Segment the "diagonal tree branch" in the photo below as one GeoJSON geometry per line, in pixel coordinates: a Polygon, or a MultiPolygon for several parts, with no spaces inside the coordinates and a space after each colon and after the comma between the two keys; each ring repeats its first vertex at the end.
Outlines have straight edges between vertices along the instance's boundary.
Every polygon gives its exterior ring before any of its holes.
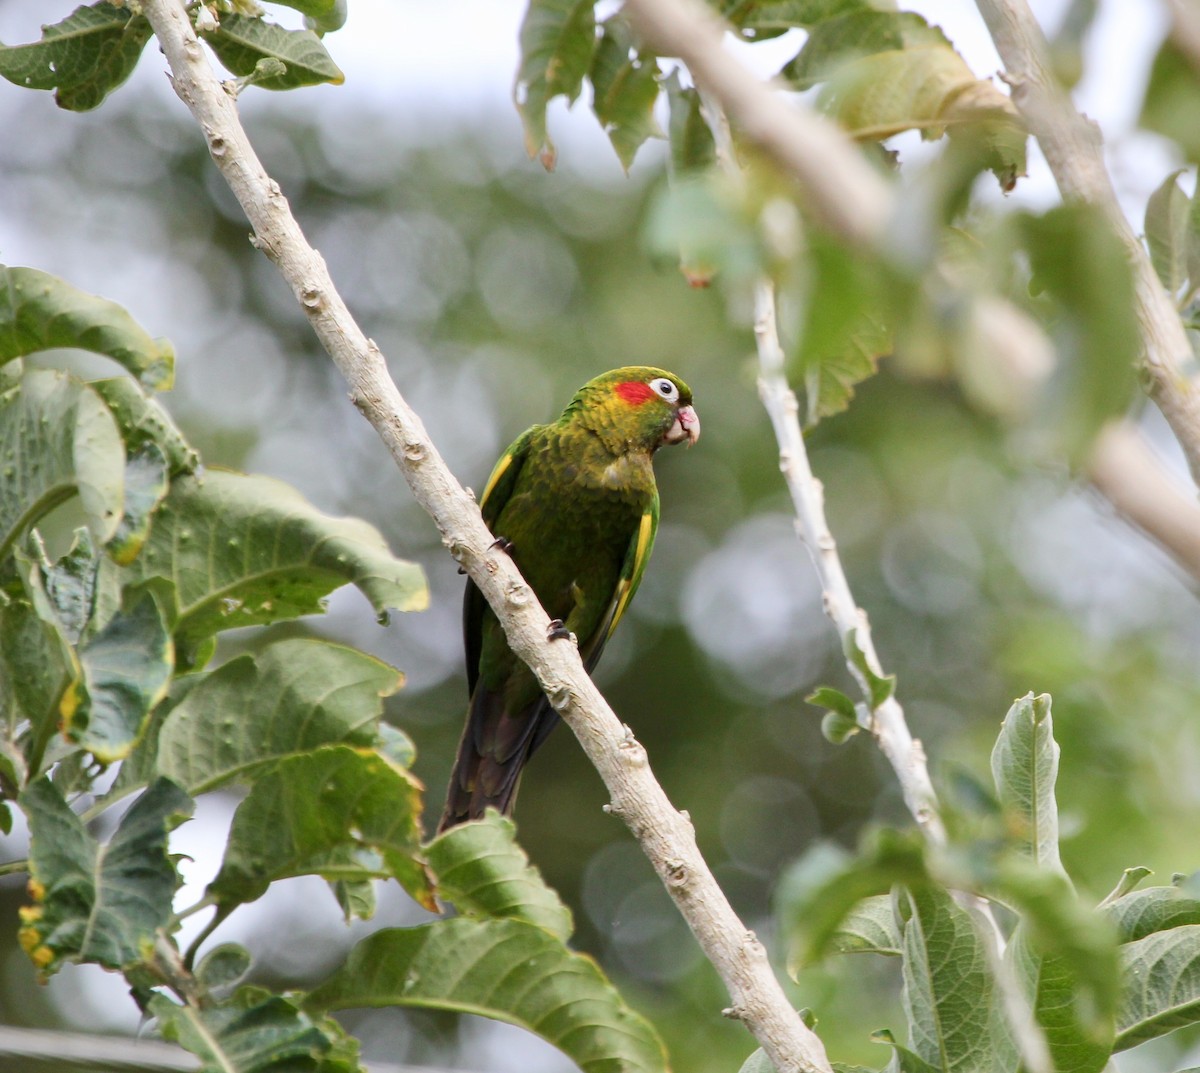
{"type": "Polygon", "coordinates": [[[1048,69],[1046,40],[1026,0],[975,0],[1006,67],[1013,100],[1042,149],[1064,199],[1088,202],[1101,210],[1124,245],[1134,274],[1136,312],[1141,330],[1144,365],[1151,379],[1151,393],[1185,452],[1194,479],[1200,482],[1200,384],[1188,371],[1194,363],[1192,351],[1175,305],[1157,278],[1148,255],[1121,210],[1104,161],[1102,139],[1098,127],[1077,112],[1048,69]]]}
{"type": "Polygon", "coordinates": [[[728,990],[732,1001],[728,1014],[745,1022],[780,1073],[830,1073],[823,1046],[792,1009],[769,964],[762,944],[741,923],[700,855],[690,819],[672,806],[649,768],[645,750],[617,718],[586,673],[574,646],[547,641],[549,619],[507,555],[497,550],[473,500],[452,475],[416,415],[396,389],[379,348],[361,332],[333,284],[322,258],[307,242],[277,184],[266,174],[242,128],[232,96],[220,85],[198,41],[181,0],[142,0],[142,7],[168,60],[175,90],[199,123],[213,159],[254,227],[253,241],[274,263],[292,288],[318,337],[350,385],[354,402],[377,430],[419,502],[435,521],[444,543],[472,577],[501,620],[513,651],[532,668],[552,704],[572,729],[609,790],[612,810],[630,827],[728,990]]]}

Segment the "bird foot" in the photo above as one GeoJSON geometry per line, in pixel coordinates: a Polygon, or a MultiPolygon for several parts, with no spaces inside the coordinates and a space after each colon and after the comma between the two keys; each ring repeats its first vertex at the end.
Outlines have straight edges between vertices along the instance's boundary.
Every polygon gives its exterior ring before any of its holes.
{"type": "Polygon", "coordinates": [[[565,626],[563,620],[559,619],[553,619],[549,624],[547,635],[547,639],[551,641],[558,640],[569,640],[577,644],[576,636],[569,630],[565,626]]]}
{"type": "Polygon", "coordinates": [[[514,543],[504,536],[498,536],[493,542],[490,548],[497,548],[511,556],[515,548],[514,543]]]}

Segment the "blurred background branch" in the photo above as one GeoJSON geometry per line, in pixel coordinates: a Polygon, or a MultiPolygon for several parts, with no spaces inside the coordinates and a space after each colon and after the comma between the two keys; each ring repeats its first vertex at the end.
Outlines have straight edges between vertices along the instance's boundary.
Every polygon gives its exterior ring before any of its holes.
{"type": "Polygon", "coordinates": [[[1200,482],[1200,388],[1193,370],[1194,358],[1174,301],[1161,285],[1144,247],[1121,210],[1104,160],[1102,137],[1098,126],[1078,113],[1048,69],[1046,37],[1025,0],[976,0],[1005,66],[1014,101],[1043,151],[1064,199],[1085,201],[1099,208],[1124,246],[1134,270],[1137,318],[1141,327],[1143,360],[1151,379],[1151,395],[1161,409],[1185,453],[1194,479],[1200,482]]]}
{"type": "Polygon", "coordinates": [[[1193,584],[1200,583],[1200,503],[1169,472],[1138,430],[1128,422],[1113,423],[1102,431],[1088,461],[1088,475],[1094,486],[1108,499],[1119,514],[1161,546],[1189,573],[1193,584]]]}
{"type": "MultiPolygon", "coordinates": [[[[67,1063],[86,1063],[88,1069],[97,1073],[154,1073],[158,1071],[194,1071],[200,1068],[200,1060],[173,1044],[153,1039],[133,1039],[56,1030],[52,1031],[4,1025],[0,1025],[0,1061],[7,1059],[24,1063],[21,1068],[31,1073],[52,1064],[67,1063]]],[[[365,1073],[449,1073],[445,1068],[383,1062],[368,1062],[364,1064],[365,1073]]]]}

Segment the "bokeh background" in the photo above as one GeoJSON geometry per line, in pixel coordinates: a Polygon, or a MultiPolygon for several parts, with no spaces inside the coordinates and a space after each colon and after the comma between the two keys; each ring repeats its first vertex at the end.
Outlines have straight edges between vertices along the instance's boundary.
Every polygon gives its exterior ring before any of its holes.
{"type": "MultiPolygon", "coordinates": [[[[796,539],[769,426],[758,402],[745,296],[687,287],[673,265],[648,254],[641,238],[648,203],[664,183],[662,147],[649,146],[626,177],[584,104],[550,113],[561,165],[551,176],[526,159],[510,94],[521,2],[352,0],[347,28],[327,41],[348,82],[276,96],[250,89],[241,100],[252,141],[459,479],[479,489],[497,455],[528,424],[554,416],[582,381],[619,363],[660,363],[690,381],[705,428],[699,447],[659,457],[663,523],[645,583],[596,676],[618,714],[635,729],[672,801],[692,813],[701,846],[743,919],[770,941],[772,890],[786,864],[822,838],[852,846],[866,824],[906,821],[895,782],[869,739],[829,746],[804,695],[820,684],[851,688],[805,550],[796,539]]],[[[1030,690],[1051,692],[1062,763],[1063,860],[1086,896],[1103,897],[1128,865],[1152,866],[1159,880],[1200,867],[1200,624],[1194,590],[1162,555],[1065,470],[1032,458],[1006,428],[972,410],[951,383],[899,379],[885,364],[849,409],[811,435],[813,457],[852,586],[937,778],[956,768],[986,777],[990,744],[1011,699],[1030,690]]],[[[207,462],[282,477],[326,511],[364,516],[429,573],[433,606],[381,629],[357,593],[337,594],[326,617],[277,630],[330,635],[376,653],[408,674],[387,715],[415,738],[434,822],[465,710],[459,617],[462,579],[271,266],[248,245],[246,225],[150,47],[135,78],[92,115],[59,112],[50,97],[0,83],[0,261],[42,268],[123,304],[153,333],[171,337],[179,356],[177,387],[164,401],[207,462]]],[[[557,731],[533,763],[517,809],[522,844],[576,913],[578,948],[594,955],[666,1036],[677,1071],[733,1070],[753,1047],[749,1035],[717,1014],[727,999],[624,827],[601,812],[604,790],[567,730],[557,731]]],[[[1077,99],[1105,128],[1120,197],[1134,219],[1174,161],[1169,144],[1135,127],[1148,65],[1166,27],[1163,4],[1100,3],[1077,99]]],[[[571,1064],[516,1029],[478,1020],[390,1010],[351,1016],[369,1059],[499,1073],[557,1073],[571,1064]]],[[[249,944],[265,981],[298,985],[332,966],[364,927],[345,928],[323,883],[295,879],[236,914],[215,937],[249,944]]],[[[0,1023],[132,1033],[138,1014],[116,977],[70,966],[43,989],[13,942],[21,883],[0,880],[0,1023]]],[[[860,957],[810,972],[793,995],[815,1011],[833,1057],[880,1066],[888,1056],[866,1033],[901,1022],[892,967],[860,957]]],[[[214,875],[234,798],[213,798],[177,834],[194,885],[214,875]]],[[[1000,67],[971,4],[908,3],[941,23],[981,76],[1000,67]]],[[[74,4],[2,0],[0,41],[29,40],[74,4]]],[[[1120,1059],[1125,1072],[1187,1065],[1188,1037],[1173,1037],[1120,1059]]],[[[1054,190],[1037,155],[1010,205],[1053,204],[1054,190]]],[[[397,890],[380,891],[379,923],[414,922],[424,915],[397,890]]],[[[1181,466],[1162,424],[1150,410],[1140,419],[1170,466],[1181,466]]],[[[787,41],[742,50],[762,70],[772,70],[787,41]]],[[[934,149],[901,138],[898,148],[915,167],[934,149]]],[[[3,858],[22,855],[21,830],[4,840],[3,858]]],[[[1033,4],[1050,27],[1068,6],[1033,4]]]]}

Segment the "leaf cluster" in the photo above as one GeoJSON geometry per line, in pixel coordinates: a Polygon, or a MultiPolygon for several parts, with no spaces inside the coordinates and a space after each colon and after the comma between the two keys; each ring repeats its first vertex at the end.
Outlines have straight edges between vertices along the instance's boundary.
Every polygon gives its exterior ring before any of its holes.
{"type": "Polygon", "coordinates": [[[411,1005],[475,1012],[521,1024],[561,1047],[585,1069],[664,1069],[662,1045],[649,1025],[629,1010],[594,963],[568,949],[573,919],[516,846],[512,824],[494,816],[423,843],[423,787],[410,771],[416,753],[409,736],[382,720],[382,701],[401,687],[404,675],[362,652],[313,638],[268,639],[254,650],[213,665],[216,638],[231,628],[268,625],[321,611],[330,590],[356,584],[384,622],[389,610],[420,610],[428,600],[422,570],[392,555],[378,532],[361,520],[323,515],[280,481],[206,469],[150,390],[170,383],[174,363],[169,345],[150,338],[121,308],[32,269],[1,269],[0,493],[0,816],[7,831],[16,804],[29,827],[29,858],[2,867],[27,871],[30,902],[20,910],[19,943],[44,979],[67,963],[90,963],[124,974],[139,1005],[162,1033],[199,1057],[205,1070],[311,1069],[341,1073],[358,1070],[357,1045],[328,1014],[349,1006],[411,1005]],[[352,950],[346,962],[308,994],[279,994],[243,981],[255,968],[246,949],[226,943],[194,963],[203,941],[239,907],[259,899],[274,882],[303,874],[323,877],[347,920],[372,917],[378,881],[396,881],[429,913],[452,901],[461,915],[412,928],[375,931],[352,950]],[[175,906],[181,879],[169,839],[200,797],[234,785],[243,788],[218,871],[194,906],[175,906]],[[51,346],[103,352],[131,374],[94,382],[26,360],[51,346]],[[182,920],[199,911],[212,916],[188,951],[176,945],[182,920]],[[107,839],[94,835],[91,822],[103,814],[119,817],[107,839]],[[117,773],[101,796],[95,780],[114,766],[117,773]]]}
{"type": "MultiPolygon", "coordinates": [[[[18,45],[0,44],[0,75],[17,86],[54,91],[58,106],[76,112],[95,108],[131,76],[152,33],[148,21],[130,4],[103,1],[79,7],[59,22],[44,26],[40,40],[18,45]]],[[[279,0],[283,5],[305,14],[308,29],[287,29],[267,19],[256,6],[229,0],[211,0],[193,7],[196,29],[228,71],[238,77],[237,87],[253,83],[268,89],[281,90],[326,83],[339,84],[345,80],[320,38],[324,33],[338,29],[346,19],[346,0],[279,0]]]]}
{"type": "Polygon", "coordinates": [[[798,90],[817,90],[816,104],[840,123],[889,174],[895,167],[881,142],[911,129],[930,140],[948,135],[947,149],[920,177],[885,249],[853,248],[808,218],[802,196],[744,145],[677,67],[633,37],[621,12],[597,24],[593,4],[576,0],[532,0],[521,31],[522,58],[514,91],[530,152],[551,167],[556,154],[545,123],[549,101],[561,96],[572,104],[590,82],[593,108],[627,170],[639,146],[660,135],[658,97],[665,97],[670,183],[647,223],[647,242],[654,254],[677,258],[690,285],[706,286],[718,275],[737,293],[763,277],[774,281],[779,297],[781,330],[792,371],[804,382],[808,425],[846,409],[856,385],[872,375],[886,355],[914,376],[952,376],[975,404],[1014,423],[1038,450],[1079,458],[1101,425],[1130,405],[1138,347],[1129,270],[1121,245],[1099,213],[1081,205],[1040,214],[1013,213],[994,233],[968,219],[970,193],[980,172],[991,170],[1006,191],[1024,174],[1026,133],[1009,98],[988,81],[976,78],[940,29],[915,14],[869,0],[724,2],[719,11],[742,39],[753,43],[799,28],[806,36],[780,75],[798,90]]]}
{"type": "Polygon", "coordinates": [[[778,904],[792,973],[831,954],[870,953],[900,959],[906,1024],[903,1043],[887,1029],[872,1037],[894,1049],[889,1071],[1045,1069],[1081,1073],[1103,1070],[1113,1054],[1200,1020],[1200,984],[1192,971],[1198,955],[1197,901],[1189,881],[1137,890],[1149,870],[1131,867],[1099,906],[1088,906],[1077,894],[1059,859],[1056,784],[1059,760],[1048,695],[1017,699],[1006,716],[991,756],[991,788],[959,773],[944,794],[948,843],[934,846],[913,833],[884,829],[868,833],[854,856],[822,844],[795,864],[781,883],[778,904]]]}

